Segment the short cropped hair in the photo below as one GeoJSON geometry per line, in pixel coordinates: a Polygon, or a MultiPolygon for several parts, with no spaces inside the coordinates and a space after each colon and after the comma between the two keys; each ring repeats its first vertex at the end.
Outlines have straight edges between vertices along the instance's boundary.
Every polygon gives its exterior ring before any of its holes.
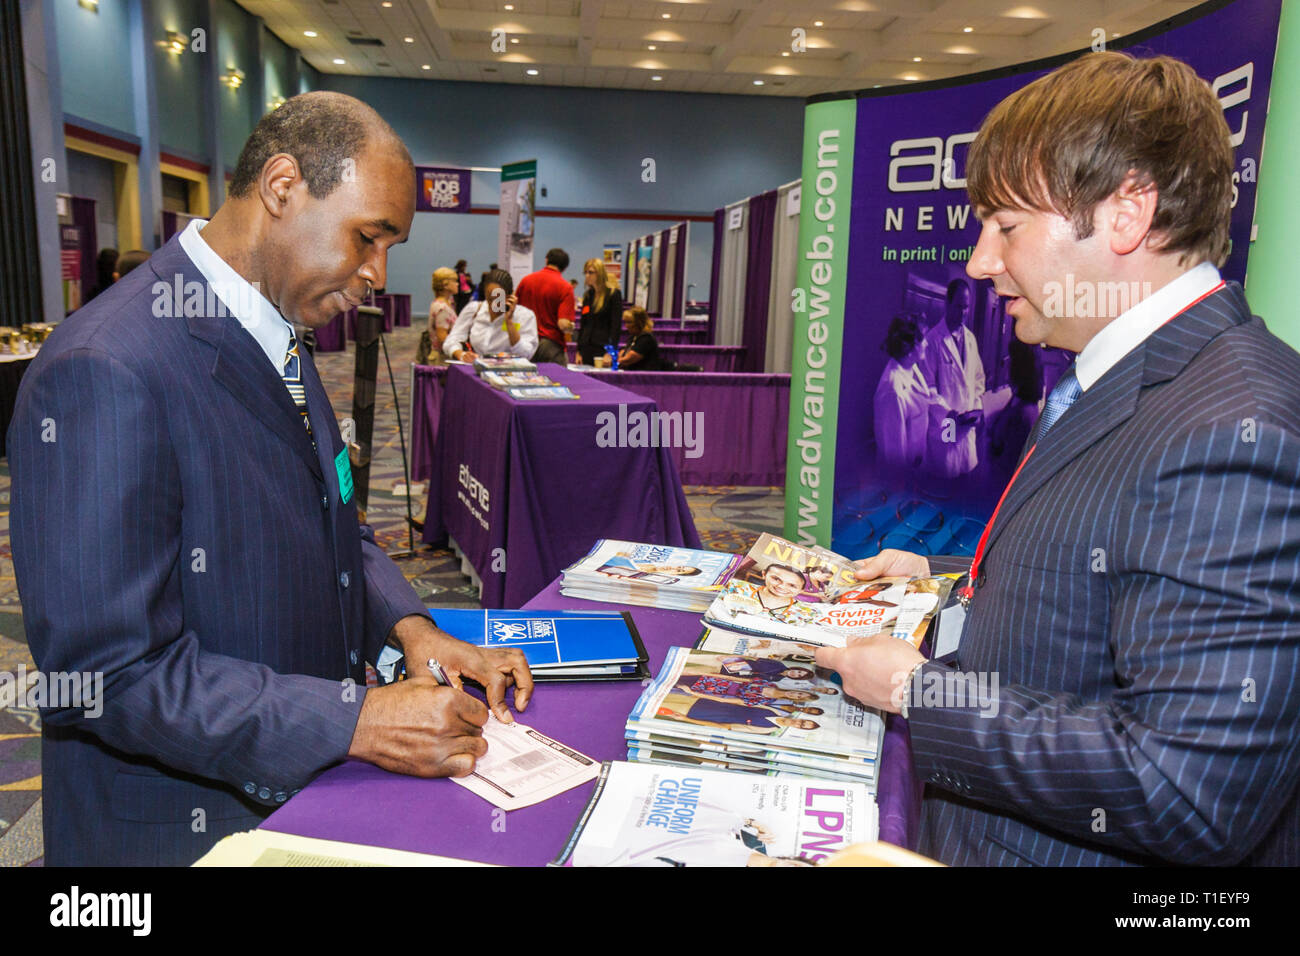
{"type": "Polygon", "coordinates": [[[553,248],[546,253],[545,262],[556,267],[561,272],[566,270],[570,262],[570,258],[565,250],[558,248],[553,248]]]}
{"type": "Polygon", "coordinates": [[[947,285],[945,296],[945,301],[950,304],[955,298],[959,290],[964,289],[970,290],[969,284],[966,280],[959,278],[954,278],[947,285]]]}
{"type": "Polygon", "coordinates": [[[346,95],[327,91],[315,91],[294,96],[261,118],[243,146],[229,188],[230,197],[243,198],[251,193],[267,161],[276,154],[287,153],[296,160],[311,197],[324,199],[342,182],[347,160],[357,160],[375,135],[389,138],[410,164],[411,158],[400,138],[374,110],[361,101],[346,95]]]}
{"type": "Polygon", "coordinates": [[[1151,228],[1163,253],[1179,253],[1182,261],[1207,260],[1217,265],[1227,258],[1234,159],[1223,111],[1209,87],[1187,64],[1166,56],[1139,59],[1125,53],[1110,51],[1086,54],[1031,83],[1000,102],[985,119],[971,147],[967,165],[968,194],[978,211],[1021,208],[1055,212],[1072,220],[1078,240],[1092,235],[1094,210],[1133,173],[1142,185],[1155,185],[1158,197],[1151,228]]]}

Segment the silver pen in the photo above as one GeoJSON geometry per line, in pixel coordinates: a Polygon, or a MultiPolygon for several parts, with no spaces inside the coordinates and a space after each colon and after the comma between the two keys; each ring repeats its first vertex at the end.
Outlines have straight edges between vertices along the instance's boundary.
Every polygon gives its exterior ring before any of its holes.
{"type": "Polygon", "coordinates": [[[439,685],[450,686],[450,681],[444,670],[438,661],[434,658],[429,658],[427,662],[427,666],[435,680],[439,685]]]}

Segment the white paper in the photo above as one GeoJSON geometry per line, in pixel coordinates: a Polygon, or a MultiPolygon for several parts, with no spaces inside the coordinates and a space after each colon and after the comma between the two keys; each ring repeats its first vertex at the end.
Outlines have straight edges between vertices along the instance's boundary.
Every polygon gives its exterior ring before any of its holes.
{"type": "Polygon", "coordinates": [[[521,723],[503,724],[492,715],[483,730],[488,745],[488,752],[476,762],[475,772],[468,776],[451,779],[504,810],[514,810],[541,802],[597,777],[600,772],[600,763],[521,723]]]}

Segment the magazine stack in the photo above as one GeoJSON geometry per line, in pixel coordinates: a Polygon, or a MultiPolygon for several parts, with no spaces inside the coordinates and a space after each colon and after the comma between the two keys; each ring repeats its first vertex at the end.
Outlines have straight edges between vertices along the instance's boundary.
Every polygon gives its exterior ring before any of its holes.
{"type": "Polygon", "coordinates": [[[720,552],[602,539],[596,543],[588,554],[562,572],[561,593],[567,596],[591,600],[688,611],[699,613],[708,608],[741,560],[740,556],[720,552]]]}
{"type": "Polygon", "coordinates": [[[812,657],[815,647],[764,639],[747,654],[728,654],[688,648],[670,648],[662,671],[644,690],[628,719],[625,732],[629,761],[717,768],[769,776],[816,777],[863,785],[875,793],[877,763],[884,735],[882,715],[847,698],[829,671],[817,669],[812,657]]]}

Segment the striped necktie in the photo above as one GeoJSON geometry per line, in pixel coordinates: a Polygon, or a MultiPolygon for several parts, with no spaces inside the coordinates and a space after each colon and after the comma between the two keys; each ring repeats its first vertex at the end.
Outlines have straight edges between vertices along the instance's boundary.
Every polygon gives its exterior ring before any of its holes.
{"type": "Polygon", "coordinates": [[[1073,362],[1054,387],[1047,399],[1038,423],[1035,442],[1041,442],[1050,428],[1056,423],[1068,408],[1078,400],[1082,393],[1082,389],[1075,372],[1075,366],[1073,362]]]}
{"type": "Polygon", "coordinates": [[[295,404],[299,411],[308,435],[312,434],[309,418],[304,387],[301,374],[301,360],[299,350],[299,343],[294,333],[291,329],[287,353],[282,372],[282,377],[295,404]]]}

